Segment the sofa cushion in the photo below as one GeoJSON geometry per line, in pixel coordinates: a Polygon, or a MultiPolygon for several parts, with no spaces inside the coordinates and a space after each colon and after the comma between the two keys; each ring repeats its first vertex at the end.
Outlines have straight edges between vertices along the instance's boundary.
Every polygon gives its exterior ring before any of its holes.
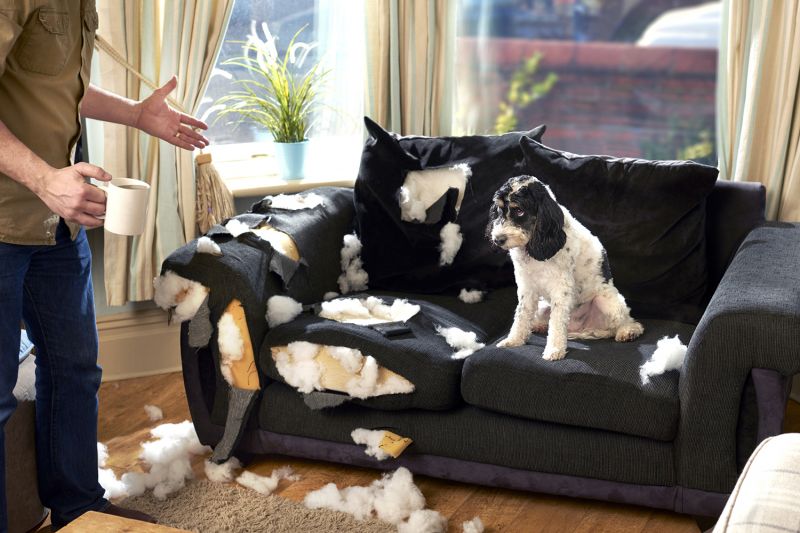
{"type": "Polygon", "coordinates": [[[370,278],[369,288],[421,292],[436,292],[451,287],[466,287],[471,288],[504,286],[513,282],[513,274],[507,254],[494,250],[485,235],[492,195],[507,179],[520,173],[525,162],[518,141],[526,135],[539,139],[544,130],[543,126],[527,132],[517,132],[494,136],[436,137],[409,136],[400,137],[386,131],[366,117],[366,126],[370,135],[364,146],[359,173],[354,189],[357,231],[363,245],[362,258],[370,278]],[[471,172],[460,207],[457,211],[457,189],[451,188],[436,204],[435,216],[424,222],[402,221],[398,193],[410,171],[445,169],[458,164],[467,164],[471,172]],[[440,265],[441,230],[451,221],[459,225],[463,240],[452,264],[440,265]]]}
{"type": "Polygon", "coordinates": [[[607,251],[614,282],[625,297],[635,317],[677,320],[696,324],[702,314],[708,276],[706,261],[706,198],[713,189],[718,173],[718,169],[690,161],[659,161],[601,156],[582,156],[552,149],[532,139],[521,139],[521,145],[526,158],[528,172],[550,186],[558,201],[563,205],[602,242],[607,251]]]}
{"type": "Polygon", "coordinates": [[[514,348],[485,347],[468,358],[463,368],[462,393],[465,402],[476,406],[530,419],[601,429],[666,441],[672,440],[676,433],[679,415],[678,372],[672,371],[652,377],[646,386],[640,382],[639,368],[654,352],[658,340],[665,336],[679,335],[682,342],[688,343],[694,328],[679,322],[648,320],[643,322],[645,332],[638,340],[628,343],[619,343],[612,340],[569,341],[567,357],[559,362],[541,359],[547,337],[538,334],[532,335],[525,346],[514,348]]]}
{"type": "MultiPolygon", "coordinates": [[[[283,346],[295,341],[304,341],[320,345],[339,346],[358,349],[365,356],[369,355],[375,358],[378,365],[398,374],[415,385],[414,391],[406,394],[392,394],[363,399],[353,398],[353,402],[377,409],[393,410],[410,408],[431,409],[448,409],[462,403],[460,392],[460,382],[463,360],[450,357],[454,351],[441,336],[436,333],[436,325],[458,328],[475,332],[479,342],[487,342],[487,335],[479,326],[440,306],[422,301],[408,300],[421,306],[420,312],[406,322],[410,332],[395,336],[386,336],[374,327],[340,322],[323,318],[311,313],[302,314],[292,321],[271,329],[266,336],[259,355],[260,368],[272,379],[286,383],[286,379],[279,373],[272,355],[271,347],[283,346]]],[[[383,296],[383,301],[390,305],[394,298],[383,296]]]]}

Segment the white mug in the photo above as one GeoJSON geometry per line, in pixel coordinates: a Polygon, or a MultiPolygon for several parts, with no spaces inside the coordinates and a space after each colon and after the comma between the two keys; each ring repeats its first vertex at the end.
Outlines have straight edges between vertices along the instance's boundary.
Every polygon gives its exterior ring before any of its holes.
{"type": "Polygon", "coordinates": [[[129,178],[114,178],[108,182],[97,182],[98,188],[105,192],[107,198],[105,215],[97,218],[105,219],[104,226],[110,232],[121,235],[138,235],[143,234],[147,217],[148,202],[150,194],[150,185],[143,181],[129,178]]]}

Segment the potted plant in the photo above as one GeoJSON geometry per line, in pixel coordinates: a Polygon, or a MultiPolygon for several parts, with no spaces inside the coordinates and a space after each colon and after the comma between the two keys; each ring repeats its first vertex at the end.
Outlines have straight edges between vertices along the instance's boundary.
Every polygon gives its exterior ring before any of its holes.
{"type": "Polygon", "coordinates": [[[308,134],[312,121],[312,114],[320,103],[318,97],[327,72],[316,62],[304,69],[304,65],[309,54],[317,45],[296,41],[305,26],[295,33],[283,56],[279,56],[276,45],[276,38],[270,32],[265,22],[261,24],[265,39],[259,38],[254,21],[252,30],[243,46],[243,55],[223,61],[223,65],[245,68],[252,77],[233,81],[239,88],[218,99],[214,104],[220,108],[217,119],[229,115],[237,115],[241,121],[247,118],[264,127],[272,136],[281,177],[285,179],[302,179],[304,175],[305,154],[308,143],[308,134]]]}

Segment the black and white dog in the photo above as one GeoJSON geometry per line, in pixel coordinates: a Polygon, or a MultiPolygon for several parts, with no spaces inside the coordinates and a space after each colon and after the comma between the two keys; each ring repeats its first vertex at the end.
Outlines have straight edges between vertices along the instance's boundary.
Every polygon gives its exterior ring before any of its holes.
{"type": "Polygon", "coordinates": [[[531,332],[548,333],[543,358],[547,360],[561,360],[567,352],[567,339],[596,339],[613,337],[620,342],[633,340],[644,332],[643,326],[632,319],[624,298],[614,286],[605,251],[598,238],[573,217],[567,209],[559,205],[548,187],[533,176],[518,176],[509,180],[495,193],[487,231],[493,243],[509,252],[513,262],[518,294],[518,303],[510,333],[498,346],[509,347],[523,345],[531,332]]]}

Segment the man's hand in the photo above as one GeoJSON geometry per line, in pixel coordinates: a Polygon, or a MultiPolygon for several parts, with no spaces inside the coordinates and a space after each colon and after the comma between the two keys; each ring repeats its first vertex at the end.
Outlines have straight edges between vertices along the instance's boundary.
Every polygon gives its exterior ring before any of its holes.
{"type": "Polygon", "coordinates": [[[100,167],[82,162],[75,165],[59,169],[53,169],[42,176],[33,190],[48,207],[52,211],[66,220],[75,222],[90,228],[98,227],[103,225],[103,220],[96,217],[105,214],[106,200],[105,193],[94,186],[86,183],[84,176],[92,177],[100,181],[111,181],[111,175],[107,173],[100,167]]]}
{"type": "Polygon", "coordinates": [[[136,112],[133,126],[145,132],[186,150],[192,150],[208,146],[209,142],[207,138],[197,132],[194,128],[205,130],[209,127],[203,122],[183,113],[178,112],[167,104],[166,97],[177,87],[177,79],[174,75],[166,84],[155,91],[146,99],[136,104],[136,112]]]}

